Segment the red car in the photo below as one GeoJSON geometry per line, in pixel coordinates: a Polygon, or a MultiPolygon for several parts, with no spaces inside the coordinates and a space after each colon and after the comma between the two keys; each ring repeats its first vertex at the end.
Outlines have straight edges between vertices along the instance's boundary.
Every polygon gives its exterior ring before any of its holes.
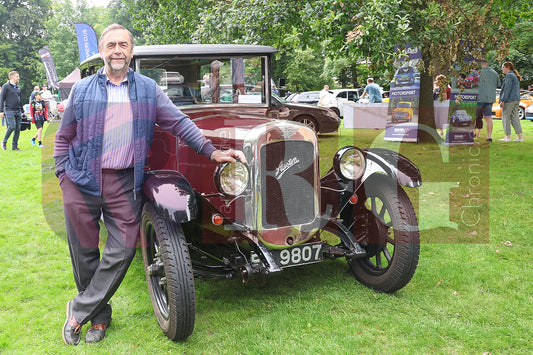
{"type": "Polygon", "coordinates": [[[477,87],[479,84],[479,75],[478,71],[474,70],[472,70],[468,76],[461,74],[459,78],[457,79],[456,84],[457,87],[463,86],[466,88],[470,88],[477,87]]]}
{"type": "MultiPolygon", "coordinates": [[[[166,45],[162,46],[135,46],[132,63],[133,69],[152,78],[168,92],[172,91],[173,98],[218,149],[236,148],[244,152],[247,162],[217,164],[198,154],[181,141],[157,127],[146,166],[141,241],[145,272],[154,312],[161,328],[171,340],[185,340],[194,330],[196,304],[194,277],[229,279],[239,277],[246,281],[258,274],[275,274],[287,268],[343,257],[356,280],[380,292],[396,292],[409,282],[417,267],[420,246],[417,220],[412,204],[401,186],[416,187],[421,185],[420,171],[413,163],[399,153],[379,148],[365,149],[349,146],[339,148],[331,164],[331,169],[323,176],[319,176],[319,155],[317,134],[306,125],[283,119],[273,119],[269,67],[275,48],[246,45],[166,45]],[[165,80],[168,72],[181,74],[180,87],[188,90],[170,90],[175,83],[165,80]],[[332,243],[320,236],[325,231],[335,234],[339,241],[332,243]],[[180,100],[179,92],[192,96],[194,100],[180,100]]],[[[97,54],[82,63],[82,72],[90,73],[103,64],[97,54]]]]}

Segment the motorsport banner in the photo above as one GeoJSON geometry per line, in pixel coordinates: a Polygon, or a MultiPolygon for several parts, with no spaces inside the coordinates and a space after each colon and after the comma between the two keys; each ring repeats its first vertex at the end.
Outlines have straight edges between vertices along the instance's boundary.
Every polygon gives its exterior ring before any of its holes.
{"type": "Polygon", "coordinates": [[[75,23],[78,45],[80,59],[80,63],[98,52],[98,42],[97,38],[96,33],[93,28],[89,25],[84,23],[75,23]]]}
{"type": "Polygon", "coordinates": [[[471,65],[476,63],[475,58],[469,54],[472,50],[467,43],[460,42],[464,45],[465,55],[461,63],[456,63],[456,68],[459,73],[458,77],[451,77],[451,93],[449,110],[448,127],[446,134],[446,144],[454,145],[461,144],[473,144],[477,101],[479,89],[479,71],[475,69],[467,69],[474,67],[471,65]]]}
{"type": "Polygon", "coordinates": [[[48,87],[55,89],[59,88],[58,78],[54,62],[51,54],[48,47],[45,46],[38,51],[38,52],[42,60],[43,64],[45,68],[48,87]]]}
{"type": "Polygon", "coordinates": [[[405,50],[409,57],[394,61],[395,74],[390,86],[388,114],[384,139],[391,141],[417,142],[417,138],[420,86],[420,74],[417,68],[418,63],[421,58],[421,51],[417,48],[407,45],[405,50]]]}
{"type": "MultiPolygon", "coordinates": [[[[473,144],[475,120],[478,92],[477,94],[478,89],[471,89],[461,92],[456,88],[455,91],[452,84],[452,87],[449,111],[448,128],[446,132],[446,143],[451,145],[462,144],[473,144]],[[458,100],[458,95],[461,98],[458,100]]],[[[452,78],[452,82],[460,79],[452,78]]]]}

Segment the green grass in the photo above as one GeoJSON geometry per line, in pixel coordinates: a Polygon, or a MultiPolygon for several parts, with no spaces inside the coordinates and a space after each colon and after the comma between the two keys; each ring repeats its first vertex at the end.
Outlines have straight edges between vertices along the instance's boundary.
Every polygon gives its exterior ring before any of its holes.
{"type": "MultiPolygon", "coordinates": [[[[425,182],[422,189],[408,189],[420,219],[422,244],[419,266],[411,282],[395,294],[379,294],[356,282],[344,261],[336,260],[287,270],[268,278],[260,276],[245,285],[238,280],[225,281],[202,279],[196,281],[197,311],[195,331],[185,343],[170,342],[160,330],[154,317],[144,276],[141,253],[137,255],[123,283],[113,298],[114,318],[106,339],[98,345],[88,346],[82,342],[74,349],[63,344],[61,337],[66,302],[76,294],[66,242],[60,228],[63,221],[57,198],[57,181],[52,178],[50,133],[43,151],[28,142],[36,130],[21,132],[20,152],[0,150],[0,354],[58,354],[65,353],[166,354],[170,353],[199,354],[333,353],[426,354],[529,354],[533,346],[533,263],[533,220],[532,216],[533,186],[533,122],[522,122],[526,143],[483,143],[475,147],[449,147],[449,162],[442,162],[440,146],[433,144],[399,144],[382,141],[379,130],[341,130],[340,134],[321,136],[321,170],[327,171],[336,148],[348,144],[396,148],[419,165],[425,182]],[[461,225],[460,213],[469,203],[475,205],[482,217],[475,227],[461,225]],[[479,152],[480,166],[473,166],[473,156],[479,152]]],[[[495,138],[503,137],[501,121],[495,121],[495,138]]]]}

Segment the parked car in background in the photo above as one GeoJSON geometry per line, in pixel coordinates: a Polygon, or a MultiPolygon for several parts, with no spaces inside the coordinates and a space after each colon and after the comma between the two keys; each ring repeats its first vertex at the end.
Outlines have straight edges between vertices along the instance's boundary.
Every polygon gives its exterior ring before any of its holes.
{"type": "Polygon", "coordinates": [[[284,97],[285,101],[290,102],[292,102],[292,98],[293,98],[297,95],[299,94],[296,93],[290,93],[284,97]]]}
{"type": "Polygon", "coordinates": [[[329,108],[325,107],[303,104],[292,103],[285,100],[274,94],[272,94],[271,103],[272,103],[271,112],[271,117],[279,119],[284,119],[305,124],[316,132],[325,133],[335,132],[339,130],[340,120],[339,115],[329,108]]]}
{"type": "MultiPolygon", "coordinates": [[[[521,120],[527,118],[525,113],[527,108],[533,105],[533,93],[529,92],[521,92],[519,105],[518,110],[518,115],[521,120]]],[[[499,95],[492,107],[492,116],[497,119],[501,119],[502,115],[501,108],[499,104],[499,95]]]]}
{"type": "Polygon", "coordinates": [[[295,95],[291,100],[292,103],[300,103],[311,104],[315,105],[318,104],[320,97],[320,91],[306,91],[308,92],[303,92],[295,95]]]}
{"type": "Polygon", "coordinates": [[[356,89],[335,89],[329,90],[330,95],[329,102],[329,106],[337,108],[339,116],[342,117],[344,116],[344,111],[343,107],[345,103],[350,102],[357,102],[364,90],[363,88],[358,88],[356,89]]]}
{"type": "Polygon", "coordinates": [[[533,121],[533,104],[527,107],[525,111],[525,119],[527,119],[533,121]]]}
{"type": "Polygon", "coordinates": [[[479,83],[479,73],[477,70],[473,70],[466,76],[462,75],[457,79],[456,84],[457,87],[463,86],[466,88],[470,88],[477,87],[479,83]]]}
{"type": "Polygon", "coordinates": [[[451,120],[451,125],[457,127],[467,126],[471,125],[472,121],[472,117],[468,114],[466,110],[457,110],[451,115],[450,122],[451,120]]]}
{"type": "Polygon", "coordinates": [[[393,123],[404,122],[411,122],[413,118],[414,114],[413,109],[413,104],[410,102],[399,101],[396,105],[392,112],[391,122],[393,123]]]}
{"type": "Polygon", "coordinates": [[[21,117],[21,122],[20,131],[29,130],[31,129],[31,121],[32,121],[30,109],[30,104],[26,104],[22,106],[24,111],[21,117]]]}

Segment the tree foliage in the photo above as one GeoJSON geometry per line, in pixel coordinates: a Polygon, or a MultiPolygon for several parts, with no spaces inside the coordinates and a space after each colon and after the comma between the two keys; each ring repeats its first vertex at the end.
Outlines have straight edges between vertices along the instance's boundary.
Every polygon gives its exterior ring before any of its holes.
{"type": "Polygon", "coordinates": [[[498,59],[501,60],[507,55],[511,36],[510,28],[507,24],[511,22],[512,10],[505,19],[501,11],[502,1],[492,0],[393,0],[385,2],[380,0],[369,0],[355,17],[355,26],[347,35],[348,42],[356,44],[353,48],[354,55],[365,56],[376,62],[384,62],[396,56],[395,47],[404,48],[408,44],[418,47],[422,52],[422,60],[419,68],[421,75],[419,122],[434,128],[433,110],[432,79],[436,73],[449,73],[453,76],[459,75],[459,71],[468,73],[480,58],[490,50],[494,50],[498,59]],[[470,61],[463,61],[468,57],[470,61]]]}
{"type": "Polygon", "coordinates": [[[0,82],[8,81],[8,72],[14,70],[19,71],[23,97],[29,97],[35,83],[39,83],[41,79],[39,70],[40,58],[37,51],[44,45],[45,29],[45,21],[50,12],[50,0],[27,0],[23,1],[11,0],[0,0],[0,82]]]}

